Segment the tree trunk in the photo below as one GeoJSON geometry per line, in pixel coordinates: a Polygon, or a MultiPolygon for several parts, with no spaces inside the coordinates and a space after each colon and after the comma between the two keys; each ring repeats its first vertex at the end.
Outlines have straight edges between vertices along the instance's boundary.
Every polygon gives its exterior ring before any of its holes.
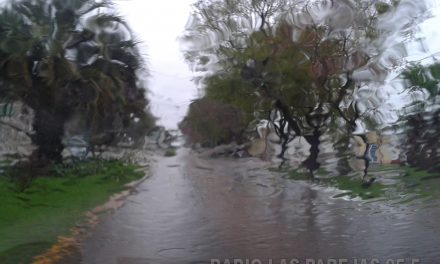
{"type": "Polygon", "coordinates": [[[32,137],[32,143],[38,147],[36,151],[33,155],[33,162],[37,162],[40,164],[45,165],[51,162],[58,163],[62,163],[62,153],[64,146],[62,143],[62,138],[64,134],[64,127],[65,119],[63,115],[54,110],[43,109],[39,109],[35,111],[33,127],[34,133],[32,137]]]}
{"type": "Polygon", "coordinates": [[[348,130],[347,132],[347,136],[342,139],[334,146],[336,153],[336,155],[338,159],[336,168],[339,174],[344,176],[348,174],[351,170],[349,163],[349,161],[350,155],[346,152],[351,151],[349,146],[350,144],[350,135],[352,135],[352,132],[348,130]]]}
{"type": "Polygon", "coordinates": [[[310,148],[310,153],[308,157],[303,163],[304,166],[308,169],[312,176],[313,178],[314,172],[314,171],[318,170],[321,164],[317,161],[320,150],[319,151],[320,139],[321,134],[319,130],[320,129],[314,129],[313,134],[304,136],[307,142],[311,145],[310,148]]]}

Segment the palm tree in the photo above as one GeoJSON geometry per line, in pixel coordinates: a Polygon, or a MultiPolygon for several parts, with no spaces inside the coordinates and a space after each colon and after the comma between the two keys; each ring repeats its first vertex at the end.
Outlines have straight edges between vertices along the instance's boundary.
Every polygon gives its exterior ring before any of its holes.
{"type": "Polygon", "coordinates": [[[80,113],[86,120],[89,135],[106,130],[113,136],[139,119],[149,126],[153,120],[146,108],[148,104],[139,77],[140,71],[144,69],[132,33],[122,18],[111,14],[110,3],[106,1],[84,0],[23,0],[9,3],[0,13],[0,95],[4,101],[21,100],[34,110],[34,117],[32,142],[38,147],[35,153],[36,160],[45,163],[49,161],[62,162],[64,124],[75,113],[80,113]],[[121,126],[115,129],[114,124],[119,119],[121,126]]]}

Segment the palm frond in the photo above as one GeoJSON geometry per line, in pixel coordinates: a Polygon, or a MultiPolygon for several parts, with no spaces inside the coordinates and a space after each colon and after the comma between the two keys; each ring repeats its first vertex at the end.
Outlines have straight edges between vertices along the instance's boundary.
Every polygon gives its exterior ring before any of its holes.
{"type": "Polygon", "coordinates": [[[79,16],[83,16],[101,8],[106,8],[111,6],[113,4],[108,1],[104,1],[99,3],[98,2],[94,2],[90,3],[90,1],[85,1],[88,3],[84,4],[77,12],[78,17],[79,16]]]}

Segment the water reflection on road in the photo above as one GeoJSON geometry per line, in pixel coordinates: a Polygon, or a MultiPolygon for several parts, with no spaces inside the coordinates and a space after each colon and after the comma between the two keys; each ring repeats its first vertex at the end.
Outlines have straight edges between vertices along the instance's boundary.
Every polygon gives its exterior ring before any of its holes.
{"type": "Polygon", "coordinates": [[[129,198],[125,206],[107,218],[95,231],[91,238],[84,243],[82,250],[83,263],[118,263],[122,264],[153,263],[210,263],[210,259],[271,259],[275,261],[280,259],[333,258],[374,258],[385,259],[418,258],[423,263],[436,263],[440,256],[440,227],[437,221],[440,217],[440,209],[434,204],[421,209],[418,205],[392,205],[385,202],[375,202],[365,203],[331,198],[335,191],[284,179],[267,171],[265,167],[271,165],[254,159],[231,160],[199,158],[187,149],[180,149],[176,157],[160,159],[154,166],[152,177],[140,185],[137,194],[129,198]]]}

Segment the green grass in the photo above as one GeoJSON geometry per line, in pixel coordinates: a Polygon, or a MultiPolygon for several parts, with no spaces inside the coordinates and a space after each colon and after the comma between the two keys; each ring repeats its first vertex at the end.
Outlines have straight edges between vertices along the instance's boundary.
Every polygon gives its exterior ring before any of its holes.
{"type": "MultiPolygon", "coordinates": [[[[330,173],[321,168],[316,174],[318,180],[313,182],[320,185],[336,187],[344,192],[334,196],[335,198],[347,196],[351,198],[358,197],[365,200],[375,198],[384,198],[388,200],[402,200],[402,202],[410,202],[415,199],[422,198],[440,199],[440,173],[433,173],[413,168],[408,166],[388,165],[376,165],[371,168],[369,175],[376,177],[376,181],[371,186],[367,187],[362,187],[362,181],[360,177],[350,177],[345,175],[335,176],[329,176],[330,173]],[[381,183],[381,177],[385,174],[390,172],[400,172],[400,175],[388,180],[387,184],[381,183]],[[409,197],[404,199],[401,197],[409,197]]],[[[286,178],[297,181],[311,181],[312,179],[309,173],[303,169],[281,168],[274,167],[269,169],[270,171],[280,173],[286,178]]]]}
{"type": "Polygon", "coordinates": [[[110,195],[123,190],[125,184],[143,177],[144,173],[137,170],[137,166],[116,161],[106,161],[94,160],[75,165],[61,166],[53,166],[48,172],[48,176],[40,177],[33,181],[29,187],[23,190],[20,182],[11,180],[15,172],[7,172],[0,176],[0,198],[2,202],[0,209],[0,263],[29,263],[33,256],[44,251],[57,241],[57,237],[61,235],[68,235],[70,230],[83,216],[84,212],[106,201],[110,195]]]}
{"type": "MultiPolygon", "coordinates": [[[[353,178],[346,176],[328,177],[328,172],[321,168],[316,174],[319,180],[314,182],[321,185],[336,187],[344,192],[334,197],[348,196],[352,198],[359,197],[363,199],[368,199],[380,197],[384,196],[385,186],[380,183],[376,182],[367,188],[362,186],[362,180],[357,178],[353,178]]],[[[287,176],[289,179],[294,180],[307,181],[312,180],[310,174],[306,172],[299,170],[289,170],[287,176]]]]}
{"type": "Polygon", "coordinates": [[[355,179],[345,176],[336,176],[325,181],[341,190],[346,191],[334,197],[349,196],[352,198],[359,197],[363,199],[369,199],[383,197],[385,193],[385,186],[379,182],[375,182],[367,188],[362,186],[362,179],[355,179]]]}
{"type": "Polygon", "coordinates": [[[405,174],[401,177],[401,181],[398,183],[396,188],[400,191],[409,193],[410,192],[415,194],[419,197],[429,197],[433,198],[438,199],[440,198],[440,173],[433,173],[418,169],[410,167],[405,167],[405,174]]]}
{"type": "Polygon", "coordinates": [[[171,147],[167,149],[164,154],[165,157],[171,157],[176,155],[176,148],[171,147]]]}

